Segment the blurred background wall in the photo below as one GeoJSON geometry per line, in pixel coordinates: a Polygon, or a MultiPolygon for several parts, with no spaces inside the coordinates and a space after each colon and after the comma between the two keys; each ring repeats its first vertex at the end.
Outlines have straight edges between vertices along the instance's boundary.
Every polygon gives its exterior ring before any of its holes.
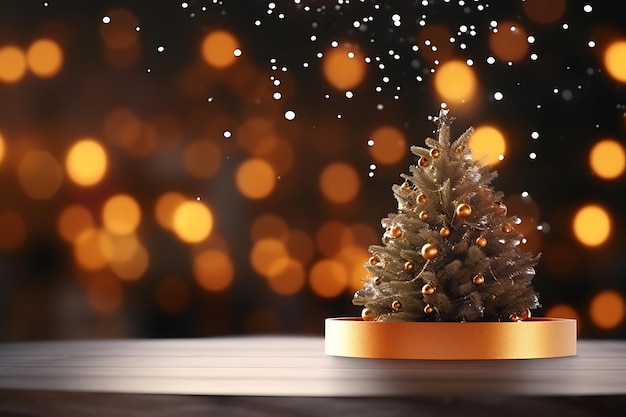
{"type": "Polygon", "coordinates": [[[583,338],[625,338],[626,255],[623,230],[626,108],[626,5],[622,2],[542,0],[511,1],[433,0],[392,2],[360,0],[229,1],[225,0],[127,1],[0,1],[0,341],[75,338],[176,337],[267,333],[322,334],[324,317],[360,315],[350,300],[363,279],[368,246],[381,242],[380,219],[397,208],[390,188],[415,160],[408,148],[433,135],[435,126],[428,118],[445,106],[456,116],[454,136],[473,125],[476,130],[471,145],[477,158],[483,155],[499,174],[493,187],[504,192],[509,212],[520,216],[526,250],[542,255],[534,282],[543,306],[535,315],[576,317],[583,338]]]}

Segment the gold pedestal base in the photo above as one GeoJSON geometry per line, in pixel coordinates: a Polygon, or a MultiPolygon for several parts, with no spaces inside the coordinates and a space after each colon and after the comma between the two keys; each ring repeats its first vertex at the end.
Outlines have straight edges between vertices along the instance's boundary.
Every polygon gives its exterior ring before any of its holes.
{"type": "Polygon", "coordinates": [[[477,359],[521,359],[575,356],[577,335],[576,321],[572,319],[546,318],[533,318],[517,322],[390,322],[364,321],[359,318],[330,318],[325,320],[325,351],[327,355],[368,358],[412,359],[464,360],[477,359]]]}

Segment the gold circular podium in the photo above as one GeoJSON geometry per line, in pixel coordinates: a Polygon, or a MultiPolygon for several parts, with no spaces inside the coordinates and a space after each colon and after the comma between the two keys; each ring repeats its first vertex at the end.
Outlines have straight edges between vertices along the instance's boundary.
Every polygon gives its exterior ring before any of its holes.
{"type": "Polygon", "coordinates": [[[522,359],[576,356],[577,329],[576,321],[572,319],[550,318],[533,318],[517,322],[392,322],[364,321],[360,318],[328,318],[325,322],[325,351],[326,355],[367,358],[413,359],[462,360],[487,359],[522,359]]]}

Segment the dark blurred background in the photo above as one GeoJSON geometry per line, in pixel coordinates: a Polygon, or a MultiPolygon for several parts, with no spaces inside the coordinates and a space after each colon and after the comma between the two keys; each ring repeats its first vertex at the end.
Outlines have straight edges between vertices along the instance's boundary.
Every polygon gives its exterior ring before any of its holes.
{"type": "Polygon", "coordinates": [[[504,192],[509,212],[519,215],[528,251],[542,255],[534,282],[543,306],[535,316],[577,317],[582,338],[625,338],[626,257],[623,231],[626,106],[626,2],[550,0],[506,1],[436,0],[385,2],[371,0],[217,1],[0,1],[0,340],[144,337],[184,337],[265,333],[322,334],[324,317],[360,315],[350,300],[363,279],[368,246],[381,242],[380,220],[397,207],[390,188],[415,160],[408,148],[435,134],[431,117],[444,105],[456,116],[454,136],[474,125],[472,147],[477,157],[485,154],[499,176],[492,186],[504,192]]]}

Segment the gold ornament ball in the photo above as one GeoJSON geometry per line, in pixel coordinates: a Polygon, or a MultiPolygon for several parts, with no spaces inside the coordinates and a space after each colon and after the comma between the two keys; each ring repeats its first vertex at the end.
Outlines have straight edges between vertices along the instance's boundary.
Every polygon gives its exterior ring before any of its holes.
{"type": "Polygon", "coordinates": [[[502,203],[496,203],[496,210],[497,214],[504,216],[507,214],[508,210],[506,205],[502,203]]]}
{"type": "Polygon", "coordinates": [[[420,167],[424,168],[428,166],[429,164],[428,158],[420,157],[418,163],[420,167]]]}
{"type": "Polygon", "coordinates": [[[364,308],[361,313],[361,316],[364,321],[374,321],[375,319],[375,317],[369,308],[364,308]]]}
{"type": "Polygon", "coordinates": [[[428,220],[429,216],[427,212],[428,211],[421,211],[418,216],[420,220],[424,221],[428,220]]]}
{"type": "Polygon", "coordinates": [[[437,257],[438,255],[438,249],[436,245],[431,243],[427,243],[422,246],[421,250],[421,254],[423,258],[427,260],[431,260],[437,257]]]}
{"type": "Polygon", "coordinates": [[[502,226],[502,231],[505,233],[510,233],[512,230],[512,226],[508,223],[504,223],[502,226]]]}
{"type": "Polygon", "coordinates": [[[440,150],[436,149],[431,149],[430,152],[431,157],[434,158],[438,158],[440,155],[440,150]]]}
{"type": "Polygon", "coordinates": [[[379,277],[375,277],[373,281],[374,285],[378,286],[379,285],[381,284],[381,281],[379,277]]]}
{"type": "Polygon", "coordinates": [[[392,308],[396,311],[400,310],[401,308],[401,304],[398,300],[394,300],[392,304],[392,308]]]}
{"type": "Polygon", "coordinates": [[[434,286],[430,283],[425,283],[421,290],[421,291],[423,295],[432,295],[435,291],[436,290],[434,286]]]}
{"type": "Polygon", "coordinates": [[[444,227],[441,228],[439,233],[442,237],[446,237],[450,236],[451,232],[449,228],[444,226],[444,227]]]}
{"type": "Polygon", "coordinates": [[[391,233],[394,238],[398,238],[402,236],[402,229],[399,227],[395,226],[391,228],[391,233]]]}
{"type": "Polygon", "coordinates": [[[368,261],[368,262],[371,266],[375,266],[379,264],[380,260],[377,256],[371,256],[368,261]]]}
{"type": "Polygon", "coordinates": [[[429,314],[430,314],[434,311],[433,307],[429,304],[427,304],[424,308],[424,313],[429,314]]]}
{"type": "Polygon", "coordinates": [[[466,203],[462,203],[456,206],[456,213],[459,217],[464,218],[468,217],[471,215],[472,209],[470,205],[466,203]]]}
{"type": "Polygon", "coordinates": [[[416,200],[419,204],[423,204],[427,202],[427,196],[425,194],[421,193],[417,196],[416,200]]]}
{"type": "Polygon", "coordinates": [[[477,273],[473,278],[473,283],[477,285],[479,285],[483,284],[485,280],[484,276],[481,273],[477,273]]]}
{"type": "Polygon", "coordinates": [[[413,270],[414,268],[414,266],[413,262],[407,261],[404,265],[404,269],[409,270],[413,270]]]}
{"type": "Polygon", "coordinates": [[[527,310],[521,313],[512,313],[509,317],[510,320],[515,322],[525,320],[531,317],[531,314],[529,309],[525,309],[527,310]]]}
{"type": "Polygon", "coordinates": [[[410,191],[411,189],[411,187],[408,181],[406,181],[401,185],[401,189],[404,191],[410,191]]]}
{"type": "Polygon", "coordinates": [[[485,247],[487,244],[487,239],[482,236],[481,236],[476,239],[476,244],[480,247],[485,247]]]}

